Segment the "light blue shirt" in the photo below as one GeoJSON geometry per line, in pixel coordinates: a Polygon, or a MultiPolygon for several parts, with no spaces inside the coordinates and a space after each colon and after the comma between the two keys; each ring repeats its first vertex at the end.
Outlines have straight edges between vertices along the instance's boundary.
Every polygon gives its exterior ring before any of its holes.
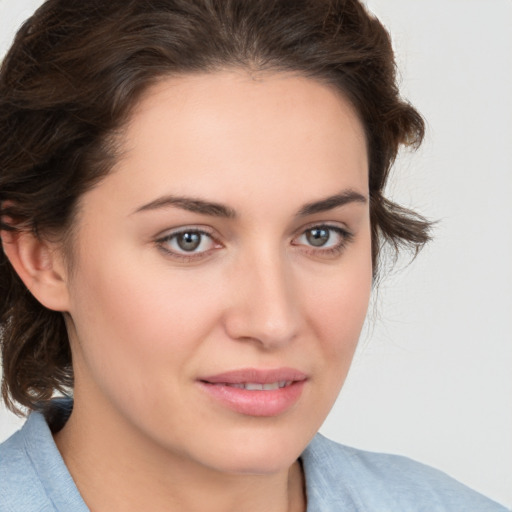
{"type": "MultiPolygon", "coordinates": [[[[506,512],[505,508],[466,487],[438,471],[403,457],[372,453],[354,449],[333,442],[318,434],[306,449],[301,457],[305,475],[308,507],[306,512],[506,512]]],[[[56,446],[44,416],[39,413],[32,413],[23,427],[0,446],[0,512],[89,512],[56,446]]]]}

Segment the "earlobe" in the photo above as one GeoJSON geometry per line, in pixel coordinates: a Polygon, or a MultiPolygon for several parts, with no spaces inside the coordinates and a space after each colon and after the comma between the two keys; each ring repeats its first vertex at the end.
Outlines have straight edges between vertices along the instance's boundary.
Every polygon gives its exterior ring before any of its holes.
{"type": "Polygon", "coordinates": [[[44,306],[55,311],[68,311],[68,302],[67,275],[61,252],[51,243],[41,239],[32,233],[28,232],[21,232],[1,231],[0,235],[4,252],[17,274],[35,298],[44,306]]]}

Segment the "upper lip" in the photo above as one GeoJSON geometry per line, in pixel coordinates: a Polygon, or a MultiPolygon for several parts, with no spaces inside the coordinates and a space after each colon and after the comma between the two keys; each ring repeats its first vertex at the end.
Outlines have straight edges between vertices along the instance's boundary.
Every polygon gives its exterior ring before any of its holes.
{"type": "Polygon", "coordinates": [[[201,378],[198,380],[214,384],[219,384],[223,383],[228,384],[253,383],[266,384],[284,381],[302,381],[307,379],[307,375],[299,370],[291,368],[261,369],[253,368],[245,368],[225,372],[201,378]]]}

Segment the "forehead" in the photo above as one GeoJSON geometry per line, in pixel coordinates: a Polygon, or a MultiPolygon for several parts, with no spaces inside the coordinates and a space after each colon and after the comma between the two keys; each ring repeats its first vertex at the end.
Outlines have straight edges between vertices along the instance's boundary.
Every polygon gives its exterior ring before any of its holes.
{"type": "Polygon", "coordinates": [[[107,181],[114,191],[123,188],[137,202],[151,201],[158,192],[213,197],[227,204],[238,201],[242,203],[254,195],[282,194],[295,195],[298,202],[308,202],[312,195],[324,196],[345,188],[354,188],[364,194],[367,190],[368,165],[364,130],[352,105],[333,88],[311,79],[286,73],[251,75],[244,71],[224,71],[215,73],[188,75],[163,79],[144,94],[135,108],[122,134],[122,153],[107,181]]]}

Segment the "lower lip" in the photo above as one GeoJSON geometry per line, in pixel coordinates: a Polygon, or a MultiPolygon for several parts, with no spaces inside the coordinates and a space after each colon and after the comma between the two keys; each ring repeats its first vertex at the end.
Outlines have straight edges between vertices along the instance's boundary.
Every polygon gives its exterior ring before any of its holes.
{"type": "Polygon", "coordinates": [[[294,381],[291,385],[285,387],[273,390],[247,390],[221,384],[212,384],[205,382],[199,382],[203,390],[216,400],[235,412],[249,416],[268,417],[277,416],[285,412],[289,409],[297,402],[301,395],[306,381],[294,381]]]}

